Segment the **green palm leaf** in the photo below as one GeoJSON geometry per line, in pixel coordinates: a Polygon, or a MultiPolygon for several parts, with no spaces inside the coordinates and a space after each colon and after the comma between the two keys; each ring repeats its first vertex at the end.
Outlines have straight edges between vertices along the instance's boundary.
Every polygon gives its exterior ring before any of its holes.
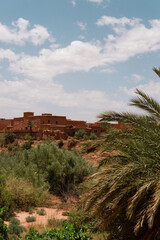
{"type": "Polygon", "coordinates": [[[143,92],[137,89],[136,88],[136,92],[135,93],[139,96],[136,98],[131,99],[130,107],[131,106],[135,106],[143,110],[144,110],[152,116],[155,117],[155,118],[160,120],[160,107],[159,103],[149,96],[143,92]]]}

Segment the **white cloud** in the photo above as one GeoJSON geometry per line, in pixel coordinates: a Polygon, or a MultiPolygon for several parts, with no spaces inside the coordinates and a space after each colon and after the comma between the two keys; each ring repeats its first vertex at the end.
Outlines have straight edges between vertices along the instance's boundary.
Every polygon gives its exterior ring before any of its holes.
{"type": "MultiPolygon", "coordinates": [[[[109,105],[109,109],[115,108],[120,109],[124,105],[123,102],[117,102],[110,99],[105,92],[101,91],[91,90],[80,90],[76,92],[71,93],[67,93],[64,89],[62,85],[55,83],[51,81],[47,81],[39,82],[28,79],[24,79],[23,81],[8,81],[6,80],[1,83],[0,92],[0,100],[1,102],[0,111],[5,109],[5,107],[8,109],[12,109],[14,106],[22,112],[32,109],[40,110],[40,104],[43,103],[43,105],[50,105],[52,110],[54,105],[61,107],[70,108],[77,108],[83,111],[93,112],[92,117],[101,112],[105,110],[109,105]]],[[[45,111],[42,108],[41,111],[45,111]]],[[[74,115],[76,118],[76,113],[74,115]]]]}
{"type": "Polygon", "coordinates": [[[86,23],[80,22],[78,20],[77,24],[80,28],[82,31],[86,30],[86,23]]]}
{"type": "Polygon", "coordinates": [[[12,27],[10,28],[7,26],[1,23],[0,24],[0,42],[15,44],[20,45],[24,45],[26,41],[27,42],[30,42],[34,44],[35,45],[39,45],[43,44],[46,40],[49,40],[50,36],[46,28],[40,25],[34,25],[34,27],[32,29],[28,30],[29,24],[30,26],[29,21],[22,18],[19,18],[16,22],[12,22],[12,27]]]}
{"type": "MultiPolygon", "coordinates": [[[[121,62],[126,61],[130,58],[135,56],[141,54],[152,52],[160,49],[160,20],[152,20],[148,23],[152,26],[148,27],[141,23],[138,23],[138,19],[130,20],[126,20],[122,22],[121,20],[117,19],[118,24],[122,24],[123,31],[118,31],[113,28],[116,34],[109,34],[105,40],[105,44],[103,46],[99,41],[89,42],[77,41],[73,41],[67,46],[63,48],[60,48],[59,45],[54,42],[56,40],[53,39],[51,44],[50,49],[42,49],[37,56],[33,56],[22,54],[17,55],[12,51],[8,49],[4,50],[0,49],[1,54],[0,59],[6,58],[11,61],[10,66],[10,70],[16,73],[22,74],[28,77],[39,79],[51,79],[57,75],[66,73],[70,72],[85,71],[89,71],[97,67],[103,67],[104,71],[108,71],[108,69],[112,69],[112,65],[117,62],[121,62]],[[130,27],[129,29],[124,25],[129,23],[130,27]]],[[[17,22],[13,24],[19,27],[21,33],[25,30],[29,23],[26,20],[22,19],[17,22]]],[[[42,41],[37,38],[36,33],[32,34],[32,41],[36,44],[42,41]]],[[[135,75],[134,76],[137,81],[140,80],[140,76],[135,75]]],[[[119,26],[118,29],[122,29],[119,26]]]]}
{"type": "Polygon", "coordinates": [[[104,1],[102,0],[87,0],[90,2],[98,3],[102,3],[104,1]]]}
{"type": "Polygon", "coordinates": [[[80,35],[77,37],[81,40],[84,40],[85,38],[85,36],[81,35],[80,35]]]}
{"type": "Polygon", "coordinates": [[[76,4],[76,0],[72,0],[72,4],[75,8],[76,4]]]}
{"type": "Polygon", "coordinates": [[[125,76],[124,78],[129,81],[136,82],[137,83],[143,80],[144,78],[144,77],[138,74],[133,74],[130,76],[125,76]]]}
{"type": "Polygon", "coordinates": [[[131,79],[136,82],[139,82],[143,80],[145,78],[143,76],[136,74],[132,74],[131,79]]]}
{"type": "Polygon", "coordinates": [[[101,72],[106,73],[111,73],[116,72],[115,68],[110,67],[110,69],[108,66],[107,68],[103,68],[101,71],[101,72]]]}
{"type": "Polygon", "coordinates": [[[72,4],[74,8],[76,5],[76,0],[72,0],[72,4]]]}
{"type": "MultiPolygon", "coordinates": [[[[49,49],[42,49],[37,56],[32,56],[24,54],[15,55],[12,51],[8,50],[9,54],[7,55],[6,50],[2,51],[1,57],[0,58],[4,58],[4,53],[6,57],[13,60],[10,64],[10,70],[16,73],[22,74],[28,77],[39,79],[51,79],[59,74],[63,74],[71,72],[84,71],[89,71],[97,67],[103,67],[103,71],[107,71],[114,68],[112,68],[113,63],[126,61],[130,58],[138,55],[155,51],[160,49],[160,20],[153,20],[149,22],[151,26],[147,28],[144,24],[138,22],[138,20],[135,20],[135,26],[132,21],[125,21],[130,23],[130,28],[123,26],[123,31],[117,32],[116,30],[115,33],[116,34],[108,35],[104,45],[101,44],[100,41],[89,42],[77,41],[72,41],[67,47],[61,48],[53,42],[53,46],[49,49]]],[[[140,81],[141,76],[135,74],[132,78],[134,77],[136,81],[140,81]]],[[[21,25],[23,25],[27,26],[27,22],[21,25]]],[[[121,25],[125,25],[124,23],[121,25]]],[[[22,30],[22,26],[20,27],[22,30]]]]}
{"type": "Polygon", "coordinates": [[[41,49],[39,56],[22,55],[17,61],[11,62],[10,66],[10,70],[16,73],[24,74],[25,76],[34,78],[39,79],[51,79],[57,75],[66,73],[70,72],[83,71],[89,71],[93,68],[105,65],[105,58],[101,53],[102,47],[97,44],[88,43],[88,42],[75,41],[65,48],[61,48],[53,50],[49,49],[41,49]]]}
{"type": "Polygon", "coordinates": [[[141,19],[135,18],[130,19],[125,17],[119,18],[117,18],[109,16],[103,16],[97,21],[97,25],[100,26],[109,25],[116,26],[114,25],[124,26],[128,25],[129,26],[133,26],[141,22],[141,19]]]}
{"type": "MultiPolygon", "coordinates": [[[[135,18],[135,25],[131,20],[132,24],[130,22],[130,28],[129,28],[124,24],[113,26],[113,30],[115,31],[115,34],[111,34],[107,37],[105,46],[104,47],[104,51],[103,53],[106,57],[106,63],[110,63],[121,62],[128,60],[128,59],[137,55],[156,51],[160,49],[160,20],[155,20],[149,21],[150,25],[150,27],[146,27],[144,24],[140,23],[135,18]]],[[[119,18],[117,21],[118,22],[119,18]]]]}
{"type": "Polygon", "coordinates": [[[5,60],[3,59],[7,59],[9,61],[14,61],[14,62],[18,60],[19,56],[18,58],[18,54],[17,56],[12,50],[8,49],[0,49],[0,61],[5,60]]]}
{"type": "Polygon", "coordinates": [[[126,94],[129,96],[135,96],[135,89],[137,88],[142,91],[149,95],[150,96],[154,98],[158,101],[160,101],[160,83],[159,81],[155,82],[157,81],[151,81],[145,84],[142,84],[138,85],[134,88],[121,87],[120,89],[126,94]]]}

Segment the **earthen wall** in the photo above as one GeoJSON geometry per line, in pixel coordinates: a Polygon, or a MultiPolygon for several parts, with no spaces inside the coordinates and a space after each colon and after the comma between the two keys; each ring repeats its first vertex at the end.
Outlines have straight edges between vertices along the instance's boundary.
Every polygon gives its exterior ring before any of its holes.
{"type": "Polygon", "coordinates": [[[52,114],[46,113],[42,113],[44,114],[35,117],[33,112],[24,112],[24,113],[23,117],[17,117],[12,120],[0,119],[0,131],[10,131],[14,132],[18,134],[18,137],[22,132],[22,135],[26,135],[26,133],[31,132],[36,136],[39,131],[40,135],[42,134],[48,134],[55,135],[55,132],[58,136],[58,132],[59,130],[59,135],[66,137],[67,135],[70,136],[74,136],[75,132],[81,129],[83,129],[87,132],[87,136],[88,135],[93,132],[98,136],[102,133],[102,130],[100,126],[100,123],[89,124],[84,121],[80,121],[68,119],[67,120],[65,116],[53,116],[52,114]],[[33,127],[31,128],[27,126],[28,121],[30,121],[33,123],[33,127]]]}

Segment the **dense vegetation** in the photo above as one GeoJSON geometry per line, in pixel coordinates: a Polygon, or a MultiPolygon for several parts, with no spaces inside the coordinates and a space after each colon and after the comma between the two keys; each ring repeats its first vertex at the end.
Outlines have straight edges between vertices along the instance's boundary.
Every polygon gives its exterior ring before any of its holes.
{"type": "MultiPolygon", "coordinates": [[[[45,231],[41,234],[38,231],[31,228],[29,232],[23,239],[26,240],[39,240],[41,239],[46,240],[50,239],[57,240],[90,240],[92,239],[87,232],[80,228],[80,229],[75,228],[75,227],[73,224],[66,221],[65,220],[62,224],[62,228],[60,229],[55,229],[55,228],[45,231]]],[[[20,238],[16,240],[20,240],[23,238],[20,238]]]]}
{"type": "Polygon", "coordinates": [[[107,239],[123,240],[127,239],[131,240],[139,239],[156,240],[160,239],[160,150],[160,106],[157,101],[147,95],[143,91],[136,90],[137,98],[132,99],[130,105],[135,106],[146,111],[147,114],[143,115],[128,113],[106,112],[100,115],[101,122],[105,123],[111,121],[117,121],[125,124],[122,130],[113,129],[109,126],[108,132],[105,136],[105,149],[109,151],[116,150],[117,154],[112,155],[101,162],[98,172],[91,176],[87,182],[84,196],[85,210],[90,211],[93,217],[98,219],[97,223],[101,229],[108,231],[111,237],[107,239]]]}
{"type": "Polygon", "coordinates": [[[0,154],[0,200],[0,207],[7,206],[10,210],[14,209],[29,210],[29,208],[33,206],[37,206],[43,204],[48,196],[48,192],[56,194],[64,198],[69,194],[76,195],[77,193],[77,185],[83,181],[84,177],[93,171],[92,165],[87,163],[86,160],[79,155],[74,151],[71,152],[67,151],[63,148],[59,149],[53,141],[52,143],[38,144],[37,148],[32,148],[28,150],[20,150],[13,153],[7,152],[8,153],[2,152],[0,154]]]}
{"type": "Polygon", "coordinates": [[[8,239],[7,225],[5,224],[4,223],[4,217],[7,211],[7,208],[5,207],[1,208],[0,209],[0,240],[4,240],[8,239]]]}

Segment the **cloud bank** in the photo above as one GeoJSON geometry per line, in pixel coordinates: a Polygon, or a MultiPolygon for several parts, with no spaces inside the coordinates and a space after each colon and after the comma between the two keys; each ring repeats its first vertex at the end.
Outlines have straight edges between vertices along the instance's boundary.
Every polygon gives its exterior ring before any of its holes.
{"type": "MultiPolygon", "coordinates": [[[[149,26],[145,26],[141,19],[134,18],[130,19],[125,17],[121,18],[117,18],[109,16],[103,16],[96,21],[97,28],[103,27],[105,32],[105,28],[111,28],[113,34],[106,35],[104,42],[100,42],[98,39],[93,41],[80,41],[74,40],[69,44],[63,48],[56,45],[56,48],[52,47],[45,48],[41,46],[41,50],[35,55],[30,55],[19,51],[18,53],[7,46],[8,49],[0,48],[0,62],[2,65],[4,60],[8,60],[8,70],[13,76],[17,75],[17,80],[1,80],[0,85],[0,89],[1,111],[7,106],[15,106],[20,109],[28,109],[32,102],[32,106],[38,106],[41,102],[63,107],[73,107],[90,111],[94,110],[99,112],[106,109],[106,105],[111,109],[120,109],[126,106],[123,102],[111,100],[108,94],[102,91],[90,90],[81,90],[70,93],[66,92],[62,85],[55,81],[55,77],[62,74],[77,72],[88,72],[94,70],[105,72],[113,72],[114,64],[126,61],[132,57],[160,50],[160,20],[156,19],[149,21],[149,26]]],[[[19,17],[17,21],[12,23],[12,28],[0,23],[0,42],[22,46],[28,43],[35,45],[42,45],[47,41],[54,43],[54,40],[49,32],[45,27],[38,25],[31,27],[29,21],[19,17]]],[[[153,84],[151,81],[150,85],[142,85],[145,91],[153,89],[153,84]]],[[[142,80],[142,76],[135,74],[133,76],[137,82],[142,80]]],[[[122,91],[131,93],[132,89],[124,88],[122,91]]],[[[157,89],[160,89],[160,84],[157,84],[157,89]]]]}

